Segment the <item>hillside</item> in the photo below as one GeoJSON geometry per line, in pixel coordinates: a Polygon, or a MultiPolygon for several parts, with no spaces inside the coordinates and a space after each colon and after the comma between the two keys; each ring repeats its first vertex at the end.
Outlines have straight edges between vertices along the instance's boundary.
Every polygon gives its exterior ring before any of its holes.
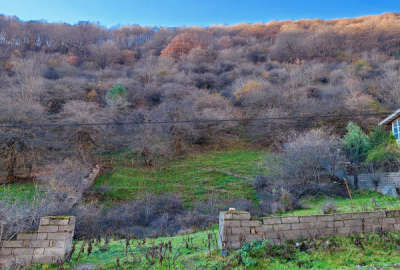
{"type": "Polygon", "coordinates": [[[381,112],[397,108],[400,102],[397,94],[399,90],[399,43],[400,15],[392,13],[353,19],[284,21],[265,24],[246,24],[200,28],[155,29],[135,26],[126,26],[114,29],[107,29],[95,24],[83,23],[76,25],[23,22],[13,17],[0,17],[0,73],[1,123],[7,125],[0,129],[4,154],[0,158],[2,182],[11,182],[34,175],[46,177],[49,172],[45,165],[60,165],[67,158],[93,165],[103,154],[114,154],[128,149],[149,164],[155,162],[159,158],[184,155],[193,151],[226,145],[236,140],[242,140],[259,145],[277,147],[285,140],[288,132],[301,132],[313,127],[329,126],[334,133],[342,134],[347,120],[352,120],[367,128],[384,116],[381,112]],[[250,119],[245,121],[217,121],[226,119],[250,119]],[[148,122],[162,122],[163,124],[141,125],[148,122]],[[312,120],[295,117],[313,116],[312,120]],[[333,115],[322,120],[319,115],[333,115]],[[365,112],[379,114],[365,116],[365,112]],[[203,120],[190,123],[186,120],[203,120]],[[36,124],[32,127],[20,126],[36,124]]]}
{"type": "Polygon", "coordinates": [[[305,242],[300,248],[290,244],[275,248],[259,243],[225,255],[215,249],[215,228],[219,211],[232,207],[250,212],[252,216],[314,214],[329,211],[347,212],[380,208],[399,209],[399,200],[372,192],[358,192],[356,180],[352,189],[355,201],[351,201],[343,177],[350,170],[353,175],[367,172],[373,174],[376,191],[383,172],[400,170],[400,150],[392,133],[376,123],[400,106],[400,14],[389,13],[351,19],[286,21],[226,26],[157,28],[129,25],[109,29],[97,24],[82,22],[75,25],[37,21],[24,22],[15,17],[0,16],[0,212],[3,238],[13,238],[15,233],[33,229],[42,215],[72,215],[77,217],[75,236],[77,244],[72,264],[104,262],[105,269],[130,269],[127,260],[145,269],[182,269],[192,265],[200,269],[240,269],[333,268],[364,266],[397,267],[399,235],[372,235],[305,242]],[[175,247],[161,246],[175,265],[159,265],[163,259],[154,257],[161,241],[171,241],[175,247]],[[134,246],[124,252],[122,239],[135,236],[134,246]],[[90,243],[91,256],[77,255],[83,243],[90,243]],[[108,245],[93,245],[95,240],[108,241],[112,234],[115,239],[108,245]],[[119,257],[121,266],[116,266],[119,257]]]}

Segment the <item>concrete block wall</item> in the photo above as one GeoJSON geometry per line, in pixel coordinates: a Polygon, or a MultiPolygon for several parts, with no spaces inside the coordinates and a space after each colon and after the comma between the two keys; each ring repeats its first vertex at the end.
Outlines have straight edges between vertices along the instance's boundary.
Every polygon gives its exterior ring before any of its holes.
{"type": "Polygon", "coordinates": [[[253,241],[270,240],[275,244],[282,244],[287,240],[294,240],[319,237],[338,236],[346,236],[351,234],[366,233],[374,233],[379,231],[390,232],[400,231],[400,210],[368,212],[363,212],[342,214],[307,216],[273,217],[252,220],[248,212],[230,210],[225,212],[221,212],[219,218],[219,247],[222,249],[239,249],[243,243],[253,241]]]}
{"type": "Polygon", "coordinates": [[[362,174],[358,175],[358,184],[360,189],[371,190],[375,190],[375,189],[379,191],[386,189],[388,189],[388,187],[392,187],[393,189],[398,188],[400,188],[400,173],[398,172],[387,172],[385,173],[381,173],[380,175],[368,174],[362,174]],[[375,185],[373,181],[375,177],[379,177],[379,182],[377,188],[375,185]]]}
{"type": "Polygon", "coordinates": [[[40,223],[38,231],[18,233],[16,240],[4,241],[6,240],[1,241],[0,254],[0,264],[2,270],[17,265],[22,265],[26,266],[34,264],[46,264],[55,263],[60,260],[65,260],[72,247],[72,242],[75,226],[75,217],[71,216],[64,217],[52,216],[40,218],[40,223]]]}

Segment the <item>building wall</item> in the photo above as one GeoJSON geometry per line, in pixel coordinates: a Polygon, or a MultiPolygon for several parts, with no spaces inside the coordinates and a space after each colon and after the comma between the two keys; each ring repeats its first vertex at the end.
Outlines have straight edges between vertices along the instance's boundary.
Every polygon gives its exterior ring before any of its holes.
{"type": "Polygon", "coordinates": [[[72,242],[75,226],[75,217],[71,216],[63,217],[42,217],[40,223],[38,231],[18,233],[16,240],[6,241],[1,241],[0,256],[0,263],[1,269],[3,269],[17,265],[46,264],[55,263],[66,258],[72,247],[72,242]]]}
{"type": "Polygon", "coordinates": [[[400,231],[400,210],[388,211],[365,212],[342,214],[307,216],[273,217],[252,220],[250,214],[247,212],[233,210],[220,213],[219,220],[219,247],[223,249],[239,249],[243,243],[256,240],[269,240],[275,244],[281,244],[288,240],[293,240],[309,238],[333,236],[346,236],[351,234],[364,233],[372,233],[380,231],[389,232],[400,231]]]}

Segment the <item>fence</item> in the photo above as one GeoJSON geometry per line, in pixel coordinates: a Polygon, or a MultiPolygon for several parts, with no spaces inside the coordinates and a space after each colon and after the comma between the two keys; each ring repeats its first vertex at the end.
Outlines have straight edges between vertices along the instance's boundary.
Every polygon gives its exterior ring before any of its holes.
{"type": "Polygon", "coordinates": [[[239,249],[243,243],[251,241],[271,240],[275,244],[281,244],[288,240],[293,240],[329,236],[346,236],[352,234],[363,233],[386,232],[391,232],[400,231],[400,210],[367,212],[327,215],[305,216],[273,217],[252,220],[248,212],[230,210],[225,212],[221,212],[219,218],[219,247],[223,249],[239,249]]]}
{"type": "Polygon", "coordinates": [[[38,231],[18,233],[16,240],[6,241],[1,241],[0,258],[0,263],[1,269],[12,267],[17,265],[26,266],[33,264],[47,264],[54,263],[65,260],[72,247],[72,242],[75,226],[75,217],[71,216],[61,217],[56,216],[54,217],[41,217],[38,231]]]}

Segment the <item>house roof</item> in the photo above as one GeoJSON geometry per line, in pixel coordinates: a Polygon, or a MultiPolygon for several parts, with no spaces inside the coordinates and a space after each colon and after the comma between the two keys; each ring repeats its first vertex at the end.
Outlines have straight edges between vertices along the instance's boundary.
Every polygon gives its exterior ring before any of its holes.
{"type": "Polygon", "coordinates": [[[379,125],[382,125],[389,124],[395,120],[396,119],[400,117],[400,109],[397,110],[393,113],[380,122],[379,125]]]}

